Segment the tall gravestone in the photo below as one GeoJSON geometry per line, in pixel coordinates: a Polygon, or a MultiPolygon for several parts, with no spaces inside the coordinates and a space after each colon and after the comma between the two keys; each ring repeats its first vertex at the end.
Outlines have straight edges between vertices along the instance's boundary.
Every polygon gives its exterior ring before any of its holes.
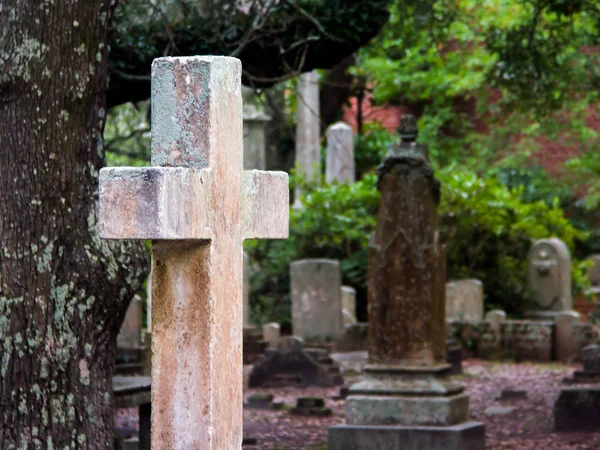
{"type": "Polygon", "coordinates": [[[534,293],[534,302],[532,306],[525,314],[529,317],[535,319],[547,319],[552,320],[557,313],[572,310],[571,277],[571,259],[569,251],[564,242],[557,238],[538,240],[530,249],[528,257],[528,272],[529,284],[534,293]]]}
{"type": "Polygon", "coordinates": [[[125,167],[105,168],[100,171],[99,233],[105,239],[152,239],[152,448],[156,450],[169,449],[198,449],[215,450],[241,448],[242,443],[243,367],[242,363],[243,283],[243,239],[286,238],[288,231],[289,203],[288,176],[284,173],[243,170],[242,102],[241,93],[241,63],[236,58],[212,57],[158,58],[152,63],[152,167],[140,168],[125,167]]]}
{"type": "Polygon", "coordinates": [[[339,261],[326,259],[308,259],[292,262],[290,269],[291,274],[292,308],[292,325],[294,334],[308,341],[314,340],[327,341],[335,340],[342,333],[341,282],[341,277],[339,261]]]}
{"type": "Polygon", "coordinates": [[[244,162],[244,169],[249,170],[253,169],[266,170],[266,156],[265,127],[271,118],[257,105],[255,92],[252,88],[246,87],[242,87],[243,101],[244,162]]]}
{"type": "Polygon", "coordinates": [[[446,283],[446,318],[464,321],[479,321],[483,320],[484,309],[483,298],[483,284],[480,280],[474,279],[467,279],[463,280],[459,280],[446,283]]]}
{"type": "Polygon", "coordinates": [[[590,284],[592,288],[600,288],[600,255],[594,254],[585,259],[592,265],[587,269],[587,274],[590,284]]]}
{"type": "MultiPolygon", "coordinates": [[[[438,229],[437,207],[440,196],[440,186],[426,157],[413,146],[399,146],[378,169],[381,197],[375,232],[369,245],[368,302],[369,321],[368,358],[364,379],[351,387],[346,405],[346,424],[330,428],[328,449],[333,450],[395,450],[399,448],[453,450],[457,449],[484,450],[484,427],[482,423],[468,422],[468,397],[463,393],[465,386],[448,378],[451,368],[445,361],[445,256],[438,229]]],[[[414,118],[403,116],[401,123],[402,139],[408,139],[403,127],[414,128],[414,118]]]]}
{"type": "Polygon", "coordinates": [[[329,183],[336,181],[340,183],[353,183],[355,180],[354,140],[352,127],[343,122],[337,122],[329,127],[327,131],[326,177],[326,182],[329,183]]]}
{"type": "Polygon", "coordinates": [[[125,348],[137,348],[141,346],[142,330],[142,299],[137,295],[135,295],[128,307],[124,320],[117,338],[117,346],[125,348]]]}
{"type": "MultiPolygon", "coordinates": [[[[296,167],[299,172],[306,176],[307,180],[318,181],[320,176],[320,117],[319,94],[318,74],[315,71],[302,74],[298,77],[297,92],[297,99],[295,156],[296,167]]],[[[296,189],[296,200],[300,191],[296,189]]]]}
{"type": "Polygon", "coordinates": [[[343,318],[343,322],[344,328],[348,325],[352,325],[357,322],[356,311],[356,291],[353,287],[349,286],[341,286],[341,301],[343,318]]]}

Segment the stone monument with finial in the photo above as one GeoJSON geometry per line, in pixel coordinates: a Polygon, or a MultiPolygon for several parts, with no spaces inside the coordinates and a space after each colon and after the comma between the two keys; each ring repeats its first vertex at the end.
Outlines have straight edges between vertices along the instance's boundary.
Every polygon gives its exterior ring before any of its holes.
{"type": "Polygon", "coordinates": [[[401,448],[428,450],[484,450],[484,424],[468,421],[468,397],[464,392],[465,386],[449,377],[451,368],[445,361],[445,256],[438,229],[437,205],[440,199],[440,185],[428,160],[426,148],[415,142],[418,135],[414,116],[404,116],[400,125],[401,142],[390,149],[390,153],[378,170],[381,197],[376,229],[369,246],[368,303],[368,345],[369,357],[364,379],[351,387],[346,405],[346,424],[329,428],[329,450],[395,450],[401,448]]]}

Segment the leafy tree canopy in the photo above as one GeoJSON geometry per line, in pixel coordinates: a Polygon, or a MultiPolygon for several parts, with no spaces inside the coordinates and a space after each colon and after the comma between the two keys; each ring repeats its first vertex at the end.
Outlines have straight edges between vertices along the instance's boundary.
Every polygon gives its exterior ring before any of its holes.
{"type": "Polygon", "coordinates": [[[418,106],[423,113],[420,124],[422,140],[430,145],[435,162],[446,164],[452,161],[463,161],[484,169],[502,156],[518,154],[525,158],[536,148],[536,138],[543,134],[551,138],[561,135],[568,143],[584,149],[597,139],[597,133],[587,125],[585,118],[589,107],[597,102],[600,82],[598,43],[600,36],[600,3],[595,0],[397,0],[390,7],[390,20],[378,38],[361,51],[355,72],[368,80],[377,101],[401,100],[418,106]],[[473,123],[456,109],[457,99],[463,101],[476,100],[476,118],[485,120],[491,126],[488,133],[473,133],[473,123]]]}
{"type": "Polygon", "coordinates": [[[108,93],[108,107],[132,101],[140,101],[149,97],[149,73],[152,59],[162,56],[183,56],[199,54],[217,54],[234,56],[242,59],[244,82],[252,86],[267,87],[305,71],[317,68],[331,68],[375,36],[388,18],[388,0],[159,0],[150,3],[142,0],[132,0],[121,3],[116,12],[115,27],[110,52],[111,80],[108,93]]]}

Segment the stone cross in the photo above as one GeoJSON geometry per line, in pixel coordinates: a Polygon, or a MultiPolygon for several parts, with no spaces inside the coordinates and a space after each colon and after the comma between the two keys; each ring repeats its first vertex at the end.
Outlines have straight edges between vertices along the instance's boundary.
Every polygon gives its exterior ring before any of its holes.
{"type": "Polygon", "coordinates": [[[242,298],[243,240],[250,238],[287,238],[289,197],[287,173],[243,171],[241,65],[238,59],[225,57],[157,58],[152,65],[152,168],[107,168],[100,171],[100,237],[110,239],[153,239],[152,260],[153,329],[152,346],[152,449],[240,449],[242,442],[242,298]]]}

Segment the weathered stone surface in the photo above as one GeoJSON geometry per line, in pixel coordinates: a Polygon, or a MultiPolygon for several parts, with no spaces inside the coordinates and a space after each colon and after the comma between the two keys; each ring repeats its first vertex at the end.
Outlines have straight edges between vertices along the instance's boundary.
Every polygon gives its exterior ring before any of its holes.
{"type": "Polygon", "coordinates": [[[273,394],[254,394],[249,397],[246,405],[244,406],[250,409],[264,409],[269,410],[273,409],[273,394]]]}
{"type": "Polygon", "coordinates": [[[341,299],[343,318],[343,324],[344,328],[349,325],[353,325],[357,323],[356,314],[356,290],[349,286],[341,286],[341,299]]]}
{"type": "Polygon", "coordinates": [[[477,357],[484,359],[497,359],[501,357],[501,332],[495,332],[492,327],[492,324],[486,321],[465,321],[449,320],[447,324],[448,333],[447,334],[448,339],[454,339],[458,341],[464,353],[470,356],[477,357]]]}
{"type": "Polygon", "coordinates": [[[461,424],[448,427],[419,427],[340,425],[329,428],[328,450],[456,450],[485,450],[485,426],[479,422],[466,422],[461,424]]]}
{"type": "MultiPolygon", "coordinates": [[[[450,365],[446,363],[445,294],[446,269],[444,250],[439,238],[437,208],[441,189],[425,156],[417,146],[410,145],[416,137],[416,127],[412,131],[408,125],[414,124],[414,118],[402,119],[402,144],[394,149],[378,170],[381,197],[376,229],[369,245],[368,302],[369,323],[368,343],[369,363],[365,368],[365,377],[352,386],[346,404],[346,425],[336,437],[338,427],[334,427],[330,435],[330,448],[383,448],[451,448],[457,441],[450,443],[443,440],[423,441],[418,428],[425,426],[438,426],[447,427],[466,422],[468,418],[468,398],[463,392],[465,386],[450,379],[450,365]],[[358,427],[367,435],[372,435],[372,439],[363,438],[361,447],[356,447],[345,437],[354,433],[362,437],[358,427]],[[382,424],[392,431],[388,442],[375,442],[382,424]],[[398,447],[392,447],[388,444],[401,435],[406,438],[406,442],[395,441],[398,447]],[[451,446],[438,447],[443,442],[451,446]],[[416,447],[417,442],[426,446],[416,447]]],[[[473,448],[483,448],[484,436],[480,434],[477,442],[473,448]]]]}
{"type": "Polygon", "coordinates": [[[265,125],[271,118],[260,109],[257,105],[254,89],[242,86],[243,104],[243,132],[244,138],[243,142],[244,146],[244,169],[249,170],[253,169],[266,170],[266,160],[265,125]]]}
{"type": "Polygon", "coordinates": [[[516,409],[515,407],[505,406],[490,406],[484,410],[484,414],[489,415],[500,415],[502,416],[507,415],[513,413],[516,409]]]}
{"type": "Polygon", "coordinates": [[[303,349],[302,340],[295,337],[283,337],[278,349],[271,349],[255,364],[249,377],[249,387],[270,387],[297,386],[301,387],[310,385],[323,386],[331,386],[343,384],[343,378],[331,363],[331,360],[324,355],[320,355],[319,352],[311,354],[303,349]]]}
{"type": "Polygon", "coordinates": [[[141,343],[142,327],[142,300],[137,294],[131,301],[127,310],[124,321],[117,338],[117,345],[120,347],[140,347],[141,343]]]}
{"type": "Polygon", "coordinates": [[[571,278],[571,258],[567,246],[558,238],[538,240],[529,251],[528,260],[528,271],[529,283],[535,294],[535,305],[526,315],[538,319],[550,319],[559,311],[570,311],[572,307],[571,278]]]}
{"type": "Polygon", "coordinates": [[[296,147],[296,166],[298,171],[303,174],[310,180],[317,181],[320,174],[320,128],[319,85],[317,72],[314,71],[302,74],[298,77],[297,90],[296,137],[295,141],[296,147]]]}
{"type": "Polygon", "coordinates": [[[368,325],[365,323],[357,323],[355,324],[346,326],[343,333],[336,343],[335,348],[335,352],[353,352],[367,350],[367,341],[368,325]]]}
{"type": "Polygon", "coordinates": [[[587,372],[591,372],[600,375],[600,345],[590,345],[582,350],[582,354],[583,370],[587,372]]]}
{"type": "Polygon", "coordinates": [[[241,63],[232,57],[191,57],[187,58],[160,58],[152,64],[152,163],[156,168],[108,168],[100,171],[100,236],[111,239],[153,239],[152,294],[152,330],[153,334],[152,389],[153,416],[152,449],[199,448],[211,450],[240,447],[242,440],[242,404],[243,240],[247,238],[287,237],[288,209],[287,174],[243,170],[243,147],[241,85],[241,63]]]}
{"type": "Polygon", "coordinates": [[[371,364],[387,364],[429,366],[445,361],[445,300],[443,290],[439,289],[439,278],[443,275],[441,270],[445,256],[439,240],[437,210],[440,187],[428,162],[418,152],[387,158],[379,169],[379,188],[381,196],[376,229],[369,247],[369,270],[368,297],[369,319],[369,356],[371,364]]]}
{"type": "Polygon", "coordinates": [[[488,312],[485,316],[485,320],[490,324],[492,329],[495,333],[499,334],[501,329],[501,324],[506,321],[506,313],[502,310],[493,310],[488,312]]]}
{"type": "Polygon", "coordinates": [[[502,323],[502,356],[505,358],[514,358],[516,362],[525,361],[531,361],[548,362],[553,360],[553,352],[554,342],[553,337],[554,325],[552,322],[532,321],[520,321],[513,320],[502,323]]]}
{"type": "Polygon", "coordinates": [[[583,364],[582,370],[575,370],[572,377],[565,378],[563,381],[566,383],[600,383],[600,346],[595,344],[585,347],[581,352],[581,357],[583,364]]]}
{"type": "Polygon", "coordinates": [[[267,348],[277,348],[279,345],[281,337],[280,330],[280,324],[274,322],[263,324],[263,339],[267,344],[267,348]]]}
{"type": "Polygon", "coordinates": [[[600,344],[599,328],[593,324],[587,323],[576,323],[573,325],[577,349],[579,349],[579,352],[589,345],[600,344]]]}
{"type": "Polygon", "coordinates": [[[451,367],[451,374],[457,374],[462,373],[462,364],[463,354],[461,346],[456,340],[452,339],[446,341],[446,361],[451,367]]]}
{"type": "Polygon", "coordinates": [[[339,261],[324,259],[309,259],[292,262],[291,268],[292,324],[294,334],[306,340],[332,341],[338,338],[342,331],[341,284],[341,277],[339,261]]]}
{"type": "Polygon", "coordinates": [[[343,122],[337,122],[329,127],[327,131],[326,179],[327,184],[336,181],[340,183],[354,183],[355,179],[354,140],[352,127],[343,122]]]}
{"type": "MultiPolygon", "coordinates": [[[[219,190],[218,185],[212,182],[220,179],[212,169],[192,170],[185,168],[161,167],[139,168],[113,167],[100,170],[100,218],[99,230],[102,238],[111,239],[192,240],[208,240],[213,239],[215,225],[212,220],[221,212],[222,206],[215,195],[219,190]]],[[[244,239],[262,238],[271,234],[275,238],[287,237],[288,217],[283,217],[279,220],[272,220],[276,211],[284,210],[289,201],[287,174],[279,172],[246,171],[236,180],[242,184],[239,192],[243,192],[242,204],[236,213],[245,225],[242,235],[244,239]]]]}
{"type": "Polygon", "coordinates": [[[497,399],[499,401],[506,401],[523,400],[527,399],[527,391],[523,390],[509,389],[503,389],[500,395],[497,399]]]}
{"type": "Polygon", "coordinates": [[[566,363],[572,362],[576,360],[578,351],[574,325],[575,324],[581,322],[581,316],[578,312],[572,311],[566,311],[555,314],[555,354],[556,360],[566,363]]]}
{"type": "Polygon", "coordinates": [[[591,262],[592,266],[588,268],[587,275],[591,285],[594,288],[600,288],[600,254],[594,254],[585,259],[591,262]]]}
{"type": "Polygon", "coordinates": [[[243,328],[243,364],[252,364],[261,358],[268,346],[267,342],[263,340],[263,333],[256,326],[250,325],[245,325],[243,328]]]}
{"type": "Polygon", "coordinates": [[[584,388],[574,387],[572,388],[565,388],[561,390],[554,404],[553,410],[554,420],[554,427],[556,431],[590,431],[588,432],[600,431],[600,388],[584,388]]]}
{"type": "Polygon", "coordinates": [[[483,320],[483,313],[484,309],[483,300],[483,284],[480,280],[474,279],[467,279],[463,280],[459,280],[446,283],[446,319],[467,320],[483,320]]]}

